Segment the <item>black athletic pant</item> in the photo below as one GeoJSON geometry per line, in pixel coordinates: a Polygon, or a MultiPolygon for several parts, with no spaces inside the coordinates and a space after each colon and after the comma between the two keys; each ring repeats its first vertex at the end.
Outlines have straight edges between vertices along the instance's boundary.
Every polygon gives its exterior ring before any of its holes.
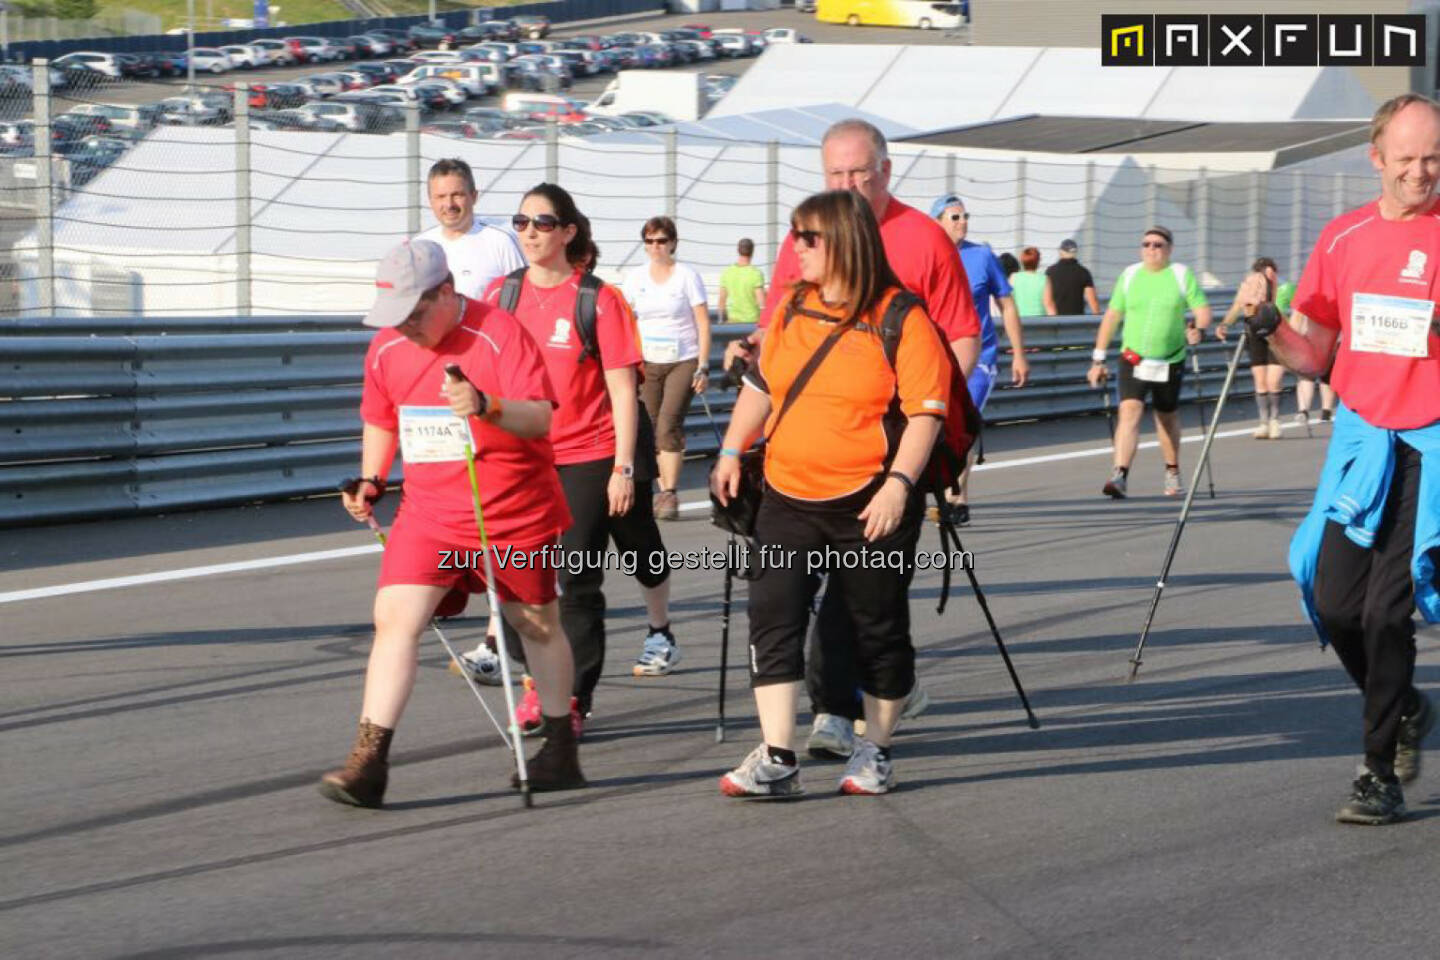
{"type": "Polygon", "coordinates": [[[1414,598],[1411,565],[1421,466],[1419,452],[1397,440],[1394,475],[1373,548],[1362,548],[1346,538],[1343,527],[1331,520],[1325,527],[1317,567],[1314,593],[1318,615],[1342,663],[1364,696],[1364,743],[1366,764],[1378,777],[1392,778],[1400,718],[1414,709],[1413,676],[1416,653],[1413,622],[1414,598]]]}
{"type": "Polygon", "coordinates": [[[899,529],[873,545],[863,539],[864,522],[855,518],[877,489],[874,485],[856,495],[823,503],[797,501],[766,488],[756,523],[757,545],[772,547],[769,560],[749,587],[750,650],[753,686],[800,681],[805,675],[805,639],[811,604],[818,582],[816,571],[807,569],[810,551],[820,551],[829,573],[828,595],[843,608],[847,626],[845,659],[853,666],[854,680],[849,688],[853,699],[856,686],[883,700],[906,697],[914,683],[914,651],[910,636],[908,588],[913,575],[913,551],[921,514],[919,499],[912,496],[899,529]],[[867,567],[860,559],[862,554],[871,558],[867,567]]]}
{"type": "MultiPolygon", "coordinates": [[[[608,486],[613,467],[613,458],[556,467],[572,519],[572,526],[560,536],[560,548],[567,558],[573,550],[591,559],[605,551],[612,537],[619,557],[636,562],[635,579],[644,587],[659,586],[670,574],[662,558],[657,569],[650,566],[651,557],[663,558],[665,548],[652,511],[652,481],[635,481],[634,504],[626,514],[613,518],[609,513],[608,486]]],[[[573,652],[575,671],[573,694],[578,698],[582,712],[589,712],[594,691],[603,669],[606,643],[605,620],[606,602],[602,589],[606,571],[600,564],[588,561],[582,564],[567,563],[558,571],[560,620],[573,652]]],[[[514,658],[523,662],[517,635],[506,622],[507,644],[514,658]]]]}
{"type": "MultiPolygon", "coordinates": [[[[806,657],[806,686],[813,714],[828,713],[854,721],[862,718],[863,704],[859,694],[860,678],[856,662],[854,642],[855,629],[842,593],[832,578],[825,591],[809,634],[806,657]]],[[[913,558],[923,525],[918,522],[904,528],[911,536],[901,548],[908,558],[913,558]]],[[[904,573],[904,589],[907,596],[914,574],[914,565],[910,563],[904,573]]]]}

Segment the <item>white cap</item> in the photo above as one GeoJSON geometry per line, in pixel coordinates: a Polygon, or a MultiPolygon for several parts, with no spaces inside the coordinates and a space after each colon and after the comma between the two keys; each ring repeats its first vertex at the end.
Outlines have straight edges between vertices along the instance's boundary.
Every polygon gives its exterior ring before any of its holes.
{"type": "Polygon", "coordinates": [[[364,319],[364,324],[373,327],[385,328],[399,326],[408,318],[423,294],[441,284],[450,272],[444,248],[431,241],[419,239],[401,243],[379,261],[375,283],[377,289],[376,300],[364,319]]]}

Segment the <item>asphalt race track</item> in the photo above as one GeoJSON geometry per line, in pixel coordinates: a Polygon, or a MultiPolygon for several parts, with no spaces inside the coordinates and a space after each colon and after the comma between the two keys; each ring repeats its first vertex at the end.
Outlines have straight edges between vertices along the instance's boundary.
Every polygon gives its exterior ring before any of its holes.
{"type": "MultiPolygon", "coordinates": [[[[1215,447],[1216,500],[1198,496],[1137,682],[1123,681],[1180,503],[1162,498],[1156,451],[1142,450],[1124,503],[1098,495],[1109,464],[1103,420],[996,430],[973,488],[975,523],[961,533],[1043,727],[1030,731],[963,575],[942,622],[934,613],[939,574],[919,575],[913,605],[922,679],[935,704],[897,739],[898,793],[879,799],[835,794],[839,765],[803,762],[808,797],[794,804],[749,804],[720,797],[715,781],[758,741],[745,679],[743,585],[729,663],[729,740],[714,742],[721,575],[677,572],[675,621],[686,659],[670,678],[631,679],[644,621],[633,580],[611,575],[611,654],[581,750],[590,789],[540,797],[528,812],[508,789],[509,756],[430,638],[415,694],[395,740],[388,809],[362,812],[323,801],[314,779],[344,758],[356,723],[377,554],[333,500],[6,532],[0,543],[0,745],[0,955],[6,958],[577,957],[1353,958],[1365,953],[1433,957],[1440,933],[1433,889],[1440,835],[1440,765],[1407,791],[1411,820],[1385,829],[1334,825],[1360,753],[1360,698],[1304,623],[1283,563],[1288,539],[1309,502],[1329,427],[1256,443],[1238,418],[1215,447]],[[154,574],[150,581],[98,589],[93,581],[154,574]],[[194,574],[196,568],[247,561],[250,568],[194,574]],[[273,558],[341,550],[278,566],[273,558]]],[[[698,508],[662,531],[676,551],[724,545],[698,508]]],[[[1418,682],[1433,693],[1440,679],[1432,628],[1421,631],[1418,682]]],[[[704,464],[693,464],[682,502],[701,501],[704,464]]],[[[469,644],[484,626],[478,616],[452,627],[469,644]]],[[[1187,480],[1199,444],[1184,446],[1187,480]]]]}

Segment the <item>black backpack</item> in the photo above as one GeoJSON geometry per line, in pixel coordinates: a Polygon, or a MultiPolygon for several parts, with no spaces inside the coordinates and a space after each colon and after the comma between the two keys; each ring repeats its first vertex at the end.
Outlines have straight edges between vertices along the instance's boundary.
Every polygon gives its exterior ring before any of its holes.
{"type": "MultiPolygon", "coordinates": [[[[598,295],[605,284],[592,274],[583,272],[580,279],[573,323],[578,333],[582,348],[578,362],[584,364],[588,358],[600,363],[600,350],[596,331],[598,295]]],[[[654,481],[657,461],[656,445],[653,426],[644,404],[639,404],[634,459],[635,481],[654,481]]],[[[506,276],[498,297],[498,306],[512,314],[518,305],[525,276],[529,268],[521,267],[506,276]]]]}

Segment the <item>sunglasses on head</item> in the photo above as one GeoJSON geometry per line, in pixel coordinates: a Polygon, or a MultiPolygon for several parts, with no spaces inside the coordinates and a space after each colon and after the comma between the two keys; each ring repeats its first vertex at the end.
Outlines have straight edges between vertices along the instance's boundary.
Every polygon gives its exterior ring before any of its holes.
{"type": "Polygon", "coordinates": [[[532,217],[522,214],[515,214],[512,218],[512,227],[517,232],[523,232],[533,223],[537,231],[545,233],[551,232],[561,225],[560,219],[552,214],[542,214],[532,217]]]}
{"type": "Polygon", "coordinates": [[[645,246],[652,246],[664,245],[671,242],[670,238],[663,236],[658,236],[656,237],[646,237],[642,239],[645,246]]]}
{"type": "Polygon", "coordinates": [[[821,231],[792,228],[790,232],[793,239],[796,243],[803,244],[806,248],[814,249],[818,241],[823,235],[821,231]]]}

